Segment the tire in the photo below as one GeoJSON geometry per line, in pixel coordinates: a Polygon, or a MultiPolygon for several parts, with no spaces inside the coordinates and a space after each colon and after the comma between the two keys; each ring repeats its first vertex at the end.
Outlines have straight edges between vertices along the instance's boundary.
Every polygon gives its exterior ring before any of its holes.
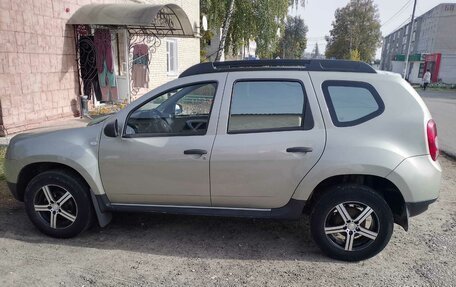
{"type": "Polygon", "coordinates": [[[51,170],[39,174],[30,181],[25,191],[24,201],[27,214],[34,225],[43,233],[52,237],[61,238],[70,238],[75,236],[87,229],[90,225],[94,215],[88,187],[86,183],[81,181],[81,179],[69,172],[58,170],[51,170]]]}
{"type": "Polygon", "coordinates": [[[310,218],[310,225],[312,238],[322,251],[330,257],[338,260],[349,261],[359,261],[371,258],[383,250],[388,243],[392,235],[394,222],[392,212],[390,208],[381,195],[377,193],[369,187],[355,184],[349,184],[335,186],[321,196],[314,205],[310,218]]]}

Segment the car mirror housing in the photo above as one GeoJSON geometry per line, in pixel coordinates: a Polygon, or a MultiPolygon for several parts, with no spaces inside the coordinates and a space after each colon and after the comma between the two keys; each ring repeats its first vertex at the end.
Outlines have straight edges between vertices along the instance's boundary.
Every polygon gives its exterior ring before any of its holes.
{"type": "Polygon", "coordinates": [[[104,128],[104,134],[108,137],[117,137],[119,133],[118,132],[118,122],[116,118],[115,120],[108,123],[104,128]]]}
{"type": "Polygon", "coordinates": [[[182,114],[183,110],[183,108],[181,104],[176,104],[175,107],[175,115],[179,115],[182,114]]]}

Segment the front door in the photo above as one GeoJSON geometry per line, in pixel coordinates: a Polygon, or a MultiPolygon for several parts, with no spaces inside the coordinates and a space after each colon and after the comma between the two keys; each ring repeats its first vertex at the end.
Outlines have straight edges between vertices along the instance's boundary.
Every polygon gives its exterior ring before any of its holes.
{"type": "Polygon", "coordinates": [[[211,157],[211,193],[213,206],[256,208],[275,208],[284,206],[289,201],[300,182],[321,157],[325,143],[325,130],[320,110],[314,94],[308,72],[280,72],[280,78],[274,71],[249,73],[248,78],[239,72],[229,73],[225,88],[225,96],[222,104],[217,134],[211,157]]]}
{"type": "Polygon", "coordinates": [[[207,81],[199,83],[188,82],[168,89],[124,112],[122,123],[123,129],[121,137],[111,138],[102,135],[100,145],[99,159],[101,176],[104,188],[111,202],[115,203],[177,205],[199,205],[210,206],[209,163],[210,154],[215,136],[217,121],[217,114],[220,104],[225,75],[218,74],[207,77],[207,81]]]}

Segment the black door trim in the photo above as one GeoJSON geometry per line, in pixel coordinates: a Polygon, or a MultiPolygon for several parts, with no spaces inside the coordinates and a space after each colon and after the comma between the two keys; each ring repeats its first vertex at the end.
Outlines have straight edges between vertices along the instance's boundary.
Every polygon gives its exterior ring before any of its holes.
{"type": "Polygon", "coordinates": [[[262,218],[287,219],[298,219],[302,214],[306,201],[291,199],[284,207],[268,209],[248,208],[214,207],[198,206],[185,206],[163,205],[126,204],[116,203],[111,203],[106,194],[101,195],[95,195],[98,204],[102,212],[144,212],[157,213],[174,214],[189,215],[210,216],[233,217],[262,218]]]}

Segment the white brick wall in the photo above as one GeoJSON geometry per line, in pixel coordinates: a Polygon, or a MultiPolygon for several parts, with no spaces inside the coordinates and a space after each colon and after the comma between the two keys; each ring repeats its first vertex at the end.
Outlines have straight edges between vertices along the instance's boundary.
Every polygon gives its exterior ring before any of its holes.
{"type": "MultiPolygon", "coordinates": [[[[179,75],[167,75],[167,68],[166,43],[166,38],[164,38],[154,54],[150,54],[149,77],[149,89],[141,89],[137,95],[140,96],[149,91],[169,81],[176,79],[179,75]]],[[[177,59],[178,65],[178,74],[179,74],[188,68],[200,62],[200,42],[199,38],[169,38],[177,40],[177,45],[178,55],[177,59]]],[[[175,4],[180,6],[186,13],[195,31],[199,25],[199,0],[148,0],[147,3],[168,4],[175,4]]]]}
{"type": "MultiPolygon", "coordinates": [[[[167,70],[166,41],[165,37],[155,53],[151,55],[150,72],[150,82],[149,89],[152,89],[158,86],[171,80],[176,79],[179,75],[168,75],[167,70]]],[[[198,63],[199,63],[199,52],[200,44],[199,39],[181,38],[169,38],[177,40],[177,52],[178,74],[179,74],[189,67],[198,63]]]]}

